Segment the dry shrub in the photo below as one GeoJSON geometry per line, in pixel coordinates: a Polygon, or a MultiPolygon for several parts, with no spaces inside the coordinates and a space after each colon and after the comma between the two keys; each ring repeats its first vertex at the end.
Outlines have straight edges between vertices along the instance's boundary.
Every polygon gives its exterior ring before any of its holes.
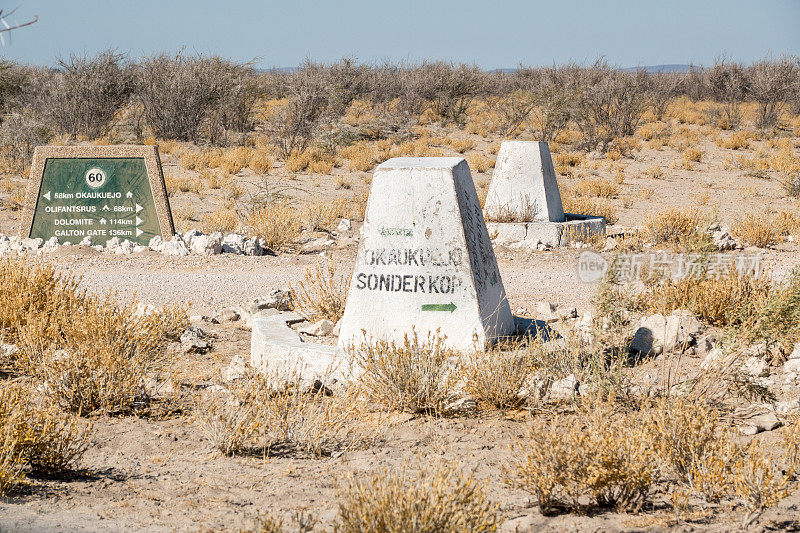
{"type": "Polygon", "coordinates": [[[748,149],[750,146],[750,135],[744,131],[740,131],[731,134],[727,137],[718,139],[715,143],[722,148],[733,150],[737,150],[748,149]]]}
{"type": "Polygon", "coordinates": [[[705,221],[703,215],[696,209],[683,210],[671,208],[650,216],[645,220],[644,229],[645,234],[653,244],[682,244],[688,241],[698,240],[704,233],[701,228],[705,221]]]}
{"type": "Polygon", "coordinates": [[[335,530],[344,533],[358,533],[368,531],[391,533],[409,532],[414,533],[438,532],[445,533],[478,532],[496,532],[502,521],[499,507],[487,499],[485,485],[450,461],[431,466],[422,466],[418,473],[412,474],[406,464],[398,473],[388,470],[374,473],[361,480],[351,479],[349,485],[343,488],[338,504],[338,514],[335,530]]]}
{"type": "Polygon", "coordinates": [[[449,142],[451,148],[458,153],[462,154],[466,152],[475,148],[476,144],[474,140],[468,139],[461,139],[459,140],[453,140],[449,142]]]}
{"type": "MultiPolygon", "coordinates": [[[[721,423],[718,412],[695,399],[681,398],[667,398],[659,401],[647,413],[647,425],[654,444],[654,450],[660,459],[680,482],[689,484],[694,489],[704,489],[700,486],[711,454],[715,455],[721,423]]],[[[700,490],[702,494],[708,491],[700,490]]]]}
{"type": "Polygon", "coordinates": [[[248,168],[257,174],[267,174],[272,168],[274,164],[273,158],[267,153],[259,151],[252,154],[248,163],[248,168]]]}
{"type": "Polygon", "coordinates": [[[599,177],[592,179],[582,179],[575,187],[575,192],[581,196],[589,196],[607,198],[613,198],[617,196],[619,192],[619,186],[615,183],[605,178],[599,177]]]}
{"type": "Polygon", "coordinates": [[[494,350],[485,352],[475,351],[464,357],[460,368],[460,372],[464,379],[466,389],[472,397],[494,408],[501,409],[511,409],[523,406],[527,400],[526,392],[532,385],[536,368],[536,362],[533,354],[529,349],[522,348],[510,351],[494,350]]]}
{"type": "Polygon", "coordinates": [[[202,224],[203,232],[209,234],[218,231],[225,233],[234,231],[239,225],[238,215],[234,209],[226,207],[222,207],[215,210],[203,218],[202,224]]]}
{"type": "Polygon", "coordinates": [[[426,341],[421,343],[415,331],[410,338],[406,336],[402,344],[379,341],[374,343],[366,342],[360,346],[349,347],[355,363],[363,371],[360,382],[369,397],[387,408],[416,413],[441,413],[456,379],[452,361],[457,355],[445,346],[444,339],[438,335],[429,335],[426,341]]]}
{"type": "Polygon", "coordinates": [[[770,215],[758,215],[751,213],[747,213],[731,227],[731,231],[735,237],[753,246],[764,248],[777,244],[781,238],[781,232],[779,227],[770,215]]]}
{"type": "Polygon", "coordinates": [[[608,200],[604,200],[579,196],[565,189],[562,194],[563,208],[565,213],[603,217],[608,224],[615,224],[618,219],[614,205],[608,200]]]}
{"type": "Polygon", "coordinates": [[[168,174],[165,177],[165,184],[169,195],[172,196],[177,192],[191,192],[200,193],[203,189],[203,184],[200,179],[185,175],[179,176],[168,174]]]}
{"type": "Polygon", "coordinates": [[[495,165],[496,162],[480,153],[474,153],[469,156],[467,160],[469,165],[472,170],[478,173],[482,173],[487,171],[495,165]]]}
{"type": "Polygon", "coordinates": [[[558,417],[551,421],[533,420],[527,437],[516,444],[516,459],[508,469],[510,476],[508,483],[528,491],[535,497],[542,512],[548,514],[561,506],[575,512],[585,512],[594,507],[612,507],[620,511],[638,510],[646,500],[652,484],[656,481],[657,467],[653,460],[647,431],[631,414],[619,413],[610,401],[598,398],[581,407],[573,418],[558,417]]]}
{"type": "Polygon", "coordinates": [[[347,390],[340,390],[334,395],[329,395],[324,387],[310,388],[301,378],[298,370],[270,369],[266,373],[249,375],[233,383],[228,391],[216,392],[197,401],[194,418],[216,449],[225,455],[303,453],[318,457],[366,443],[370,432],[360,418],[366,410],[356,394],[347,390]]]}
{"type": "Polygon", "coordinates": [[[348,169],[355,171],[367,171],[374,167],[377,157],[375,149],[365,142],[359,142],[341,149],[340,155],[348,160],[348,169]]]}
{"type": "Polygon", "coordinates": [[[649,313],[655,312],[668,314],[677,309],[690,309],[702,320],[710,324],[722,326],[742,323],[768,300],[772,286],[770,278],[766,276],[757,277],[750,273],[741,273],[734,267],[725,272],[706,275],[689,276],[679,280],[654,278],[647,281],[646,289],[637,297],[638,305],[649,313]]]}
{"type": "Polygon", "coordinates": [[[12,211],[17,211],[23,209],[26,192],[26,188],[24,183],[15,181],[9,178],[0,180],[0,189],[7,197],[3,203],[8,205],[12,211]]]}
{"type": "Polygon", "coordinates": [[[327,174],[332,170],[335,165],[335,161],[321,150],[316,148],[312,148],[300,152],[296,151],[291,153],[287,158],[285,163],[287,169],[291,172],[301,172],[307,170],[312,173],[327,174]]]}
{"type": "Polygon", "coordinates": [[[300,314],[310,320],[328,319],[335,323],[343,316],[349,285],[349,277],[339,274],[337,277],[337,271],[334,263],[330,260],[324,268],[320,262],[312,268],[306,269],[304,279],[299,281],[296,289],[290,286],[295,309],[300,314]]]}
{"type": "Polygon", "coordinates": [[[340,218],[350,218],[353,213],[354,203],[352,200],[345,198],[338,198],[334,200],[321,202],[309,202],[301,207],[302,218],[306,225],[306,227],[312,231],[332,231],[340,218]]]}
{"type": "Polygon", "coordinates": [[[563,152],[555,155],[555,167],[557,174],[565,176],[574,176],[577,170],[581,165],[585,159],[585,155],[579,152],[563,152]]]}
{"type": "MultiPolygon", "coordinates": [[[[531,202],[529,195],[525,195],[520,205],[514,206],[509,203],[507,204],[497,205],[492,207],[486,211],[485,216],[487,221],[503,223],[514,222],[530,222],[535,220],[538,213],[538,208],[535,201],[531,202]]],[[[484,197],[478,199],[483,207],[489,190],[478,193],[484,197]]]]}
{"type": "Polygon", "coordinates": [[[687,148],[683,153],[683,158],[686,163],[696,162],[700,162],[704,153],[698,149],[694,148],[687,148]]]}
{"type": "Polygon", "coordinates": [[[652,165],[647,168],[643,174],[647,177],[651,179],[659,179],[663,177],[664,173],[660,166],[656,165],[652,165]]]}
{"type": "Polygon", "coordinates": [[[35,400],[36,393],[27,386],[13,383],[0,386],[0,440],[3,444],[0,454],[0,494],[4,494],[7,490],[24,481],[26,475],[59,474],[76,467],[89,445],[89,433],[91,429],[89,425],[81,423],[78,417],[65,413],[42,398],[35,400]]]}
{"type": "Polygon", "coordinates": [[[0,259],[0,334],[21,349],[12,362],[18,370],[48,383],[51,394],[58,403],[68,410],[84,414],[99,410],[110,412],[128,411],[136,401],[143,398],[143,385],[147,376],[164,368],[168,362],[163,353],[166,342],[177,338],[188,323],[183,308],[172,308],[143,316],[137,312],[137,302],[119,306],[111,295],[100,297],[79,290],[77,278],[56,273],[54,267],[43,263],[29,263],[22,259],[0,259]]]}
{"type": "Polygon", "coordinates": [[[242,226],[248,234],[264,239],[268,248],[276,251],[284,248],[298,239],[303,229],[296,209],[288,205],[273,202],[258,208],[247,214],[242,222],[242,226]]]}

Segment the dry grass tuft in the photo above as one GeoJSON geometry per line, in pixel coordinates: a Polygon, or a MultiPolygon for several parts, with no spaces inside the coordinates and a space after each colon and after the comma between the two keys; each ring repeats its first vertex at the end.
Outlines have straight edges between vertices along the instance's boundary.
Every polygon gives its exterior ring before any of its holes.
{"type": "Polygon", "coordinates": [[[328,261],[327,266],[323,267],[321,263],[317,263],[313,268],[308,268],[305,273],[304,279],[299,281],[296,289],[290,286],[295,309],[300,314],[310,320],[328,319],[335,323],[343,316],[349,287],[349,277],[341,274],[337,276],[337,271],[335,265],[332,261],[328,261]]]}
{"type": "Polygon", "coordinates": [[[734,236],[752,246],[764,248],[777,244],[781,239],[781,228],[773,218],[772,220],[771,215],[757,215],[753,213],[747,213],[731,227],[731,231],[734,236]]]}
{"type": "Polygon", "coordinates": [[[702,226],[705,221],[704,216],[696,209],[683,210],[677,209],[667,209],[650,216],[645,220],[644,229],[645,234],[653,244],[681,244],[691,240],[698,240],[703,234],[702,226]]]}
{"type": "Polygon", "coordinates": [[[89,445],[89,435],[90,427],[80,422],[78,418],[64,412],[42,399],[37,401],[35,392],[28,387],[12,383],[0,385],[0,469],[0,495],[4,495],[12,489],[25,481],[27,476],[42,474],[60,474],[77,466],[89,445]]]}
{"type": "Polygon", "coordinates": [[[653,460],[647,430],[629,414],[621,413],[608,401],[597,399],[580,408],[575,418],[565,419],[560,417],[551,421],[533,420],[526,439],[521,440],[516,447],[516,459],[509,468],[509,484],[526,490],[535,497],[542,512],[548,514],[561,507],[578,512],[587,512],[593,507],[612,507],[620,511],[635,511],[643,505],[656,478],[657,466],[653,460]]]}
{"type": "Polygon", "coordinates": [[[530,350],[522,348],[508,352],[500,350],[483,352],[475,351],[464,357],[459,371],[464,378],[466,389],[473,398],[497,409],[510,409],[522,407],[528,400],[529,395],[525,393],[531,386],[536,368],[536,361],[530,350]]]}
{"type": "Polygon", "coordinates": [[[595,216],[603,217],[608,224],[615,224],[618,219],[615,207],[610,201],[579,196],[564,188],[562,191],[562,196],[563,208],[565,213],[595,216]]]}
{"type": "Polygon", "coordinates": [[[209,234],[218,231],[225,233],[234,231],[239,225],[238,215],[234,209],[227,207],[222,207],[215,210],[203,218],[202,228],[204,233],[209,234]]]}
{"type": "Polygon", "coordinates": [[[422,343],[415,332],[410,339],[406,337],[403,344],[389,343],[384,341],[368,342],[350,349],[353,355],[355,364],[363,370],[360,382],[369,397],[389,409],[419,413],[441,414],[456,379],[454,364],[455,353],[446,347],[441,336],[430,336],[422,343]]]}
{"type": "Polygon", "coordinates": [[[605,178],[599,177],[592,179],[583,179],[576,185],[574,191],[580,196],[589,196],[605,198],[615,198],[619,192],[619,185],[605,178]]]}
{"type": "Polygon", "coordinates": [[[467,159],[469,166],[474,172],[481,173],[485,172],[494,167],[495,161],[487,157],[480,153],[472,153],[467,159]]]}
{"type": "Polygon", "coordinates": [[[53,398],[67,410],[84,414],[100,410],[112,413],[129,411],[143,396],[144,379],[164,368],[168,362],[163,352],[167,342],[176,339],[188,324],[184,309],[175,307],[142,316],[137,310],[137,302],[119,306],[111,295],[100,297],[78,289],[78,280],[68,275],[58,274],[53,267],[44,263],[29,263],[22,259],[0,258],[0,336],[18,345],[19,351],[12,364],[20,371],[48,383],[53,398]]]}
{"type": "Polygon", "coordinates": [[[328,456],[334,452],[362,445],[375,435],[376,424],[368,431],[369,424],[360,424],[367,411],[358,396],[351,391],[340,390],[334,395],[329,395],[324,387],[312,388],[305,384],[297,371],[285,369],[269,369],[263,374],[248,375],[232,384],[228,392],[210,394],[198,400],[195,407],[195,419],[216,449],[225,455],[282,455],[302,453],[317,457],[328,456]]]}
{"type": "Polygon", "coordinates": [[[298,239],[302,231],[302,226],[296,209],[282,203],[270,203],[247,214],[242,221],[242,226],[247,234],[264,239],[268,248],[274,251],[283,249],[298,239]]]}
{"type": "Polygon", "coordinates": [[[398,472],[387,470],[374,473],[362,480],[351,479],[349,485],[343,488],[338,505],[339,511],[335,530],[344,533],[353,533],[369,531],[422,533],[426,532],[459,533],[467,531],[483,533],[495,532],[502,521],[499,507],[487,499],[485,485],[452,463],[444,462],[432,467],[423,466],[417,474],[410,473],[407,464],[398,472]]]}

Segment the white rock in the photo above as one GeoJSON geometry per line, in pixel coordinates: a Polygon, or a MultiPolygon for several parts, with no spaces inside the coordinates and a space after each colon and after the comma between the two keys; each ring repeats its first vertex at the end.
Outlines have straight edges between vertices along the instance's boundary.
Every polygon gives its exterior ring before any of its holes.
{"type": "Polygon", "coordinates": [[[551,399],[565,399],[573,397],[578,393],[580,384],[578,380],[574,374],[570,374],[570,375],[560,380],[553,383],[550,389],[550,395],[551,399]]]}
{"type": "Polygon", "coordinates": [[[709,370],[716,367],[721,365],[725,359],[725,355],[722,349],[716,347],[710,350],[704,359],[701,363],[700,367],[704,370],[709,370]]]}
{"type": "Polygon", "coordinates": [[[742,371],[756,377],[762,376],[767,369],[768,371],[768,364],[762,359],[758,357],[750,357],[742,364],[742,371]]]}
{"type": "Polygon", "coordinates": [[[344,233],[350,230],[352,225],[350,220],[343,217],[337,226],[337,231],[340,233],[344,233]]]}
{"type": "Polygon", "coordinates": [[[800,359],[800,343],[796,343],[793,350],[789,356],[788,359],[800,359]]]}
{"type": "Polygon", "coordinates": [[[17,354],[20,350],[16,345],[12,344],[2,343],[0,346],[0,358],[7,359],[17,354]]]}
{"type": "Polygon", "coordinates": [[[220,238],[210,235],[204,235],[200,234],[193,237],[189,245],[191,252],[198,255],[207,256],[215,255],[222,252],[222,242],[220,238]]]}
{"type": "Polygon", "coordinates": [[[244,308],[248,313],[252,314],[259,310],[268,309],[276,309],[280,311],[290,311],[293,306],[291,290],[286,288],[283,289],[274,289],[267,295],[255,299],[244,308]]]}
{"type": "Polygon", "coordinates": [[[313,336],[325,336],[330,335],[335,325],[330,320],[322,319],[312,324],[309,324],[299,328],[298,327],[298,332],[313,336]]]}
{"type": "Polygon", "coordinates": [[[659,355],[663,352],[670,352],[695,343],[697,335],[703,330],[702,323],[688,310],[677,310],[668,316],[657,314],[644,317],[631,342],[630,349],[643,354],[659,355]]]}
{"type": "Polygon", "coordinates": [[[800,411],[800,399],[794,399],[792,400],[784,401],[776,403],[775,408],[776,413],[781,414],[786,414],[795,413],[800,411]]]}
{"type": "Polygon", "coordinates": [[[150,240],[148,245],[150,249],[159,252],[163,249],[164,242],[162,236],[156,235],[150,240]]]}
{"type": "Polygon", "coordinates": [[[541,301],[536,304],[536,314],[541,317],[548,317],[552,316],[556,308],[556,306],[550,302],[546,301],[541,301]]]}
{"type": "Polygon", "coordinates": [[[166,255],[180,257],[189,255],[190,251],[179,235],[175,235],[171,240],[164,243],[163,244],[158,251],[166,255]]]}
{"type": "Polygon", "coordinates": [[[340,334],[342,321],[341,317],[336,323],[331,333],[334,336],[338,337],[340,334]]]}
{"type": "Polygon", "coordinates": [[[222,242],[222,251],[225,253],[243,255],[246,245],[246,238],[242,235],[235,233],[226,234],[222,242]]]}
{"type": "Polygon", "coordinates": [[[201,231],[197,229],[193,229],[182,235],[182,238],[185,244],[192,250],[192,244],[195,238],[204,235],[201,231]]]}
{"type": "Polygon", "coordinates": [[[246,374],[248,366],[246,359],[240,354],[236,354],[232,359],[222,374],[224,379],[227,381],[232,381],[241,378],[246,374]]]}
{"type": "Polygon", "coordinates": [[[783,371],[787,373],[793,373],[797,374],[800,373],[800,359],[793,358],[786,361],[783,366],[783,371]]]}
{"type": "Polygon", "coordinates": [[[92,246],[93,244],[93,240],[91,236],[86,236],[80,241],[80,245],[87,246],[92,246]]]}

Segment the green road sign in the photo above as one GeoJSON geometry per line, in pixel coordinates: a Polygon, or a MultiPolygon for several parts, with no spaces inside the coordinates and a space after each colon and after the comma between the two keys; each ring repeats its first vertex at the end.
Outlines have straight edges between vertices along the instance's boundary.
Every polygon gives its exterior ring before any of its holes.
{"type": "MultiPolygon", "coordinates": [[[[134,155],[138,151],[142,157],[39,157],[34,167],[41,166],[39,185],[28,190],[27,208],[33,205],[29,236],[46,240],[54,236],[61,242],[79,243],[87,236],[96,244],[102,244],[114,237],[146,246],[155,235],[168,236],[172,234],[172,224],[159,166],[155,181],[152,171],[148,173],[147,151],[154,152],[153,147],[79,147],[85,156],[95,151],[101,152],[116,148],[113,153],[123,155],[134,155]],[[165,205],[158,209],[157,199],[163,199],[165,205]]],[[[46,147],[48,151],[57,151],[57,147],[46,147]]],[[[62,147],[75,152],[76,147],[62,147]]]]}
{"type": "Polygon", "coordinates": [[[453,302],[446,304],[424,304],[420,307],[422,311],[429,311],[448,312],[453,313],[457,307],[453,302]]]}

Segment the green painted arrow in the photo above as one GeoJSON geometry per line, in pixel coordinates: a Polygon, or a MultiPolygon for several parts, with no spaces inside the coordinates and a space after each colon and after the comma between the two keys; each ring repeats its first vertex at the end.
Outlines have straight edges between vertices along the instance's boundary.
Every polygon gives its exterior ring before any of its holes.
{"type": "Polygon", "coordinates": [[[457,307],[453,302],[446,304],[423,304],[420,310],[425,311],[454,312],[457,307]]]}

